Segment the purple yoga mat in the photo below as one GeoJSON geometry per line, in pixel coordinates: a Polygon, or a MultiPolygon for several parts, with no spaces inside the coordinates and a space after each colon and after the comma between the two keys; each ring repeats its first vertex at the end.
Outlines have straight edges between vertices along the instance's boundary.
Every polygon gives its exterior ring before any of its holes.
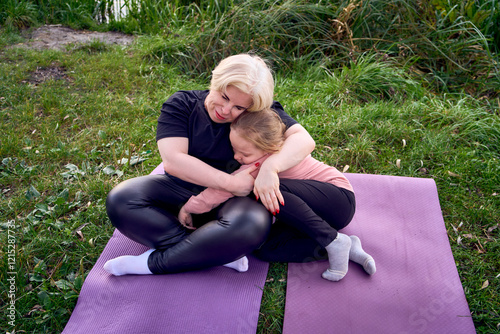
{"type": "MultiPolygon", "coordinates": [[[[249,270],[243,274],[222,266],[200,271],[166,275],[130,275],[115,277],[104,271],[103,266],[107,260],[122,255],[137,255],[147,250],[145,246],[135,243],[116,230],[93,268],[86,279],[81,291],[77,304],[63,333],[68,334],[118,333],[122,334],[189,333],[256,333],[262,292],[268,269],[268,264],[249,256],[249,270]]],[[[152,173],[161,173],[162,169],[161,164],[152,173]]]]}
{"type": "Polygon", "coordinates": [[[456,268],[442,216],[435,181],[427,179],[374,175],[346,174],[355,189],[357,202],[357,211],[351,224],[342,233],[359,235],[365,250],[375,258],[378,271],[372,276],[367,275],[358,264],[350,263],[348,274],[340,282],[331,282],[321,278],[321,274],[327,267],[327,261],[299,264],[289,264],[283,334],[321,333],[361,333],[394,333],[398,334],[409,333],[475,333],[475,329],[456,268]]]}

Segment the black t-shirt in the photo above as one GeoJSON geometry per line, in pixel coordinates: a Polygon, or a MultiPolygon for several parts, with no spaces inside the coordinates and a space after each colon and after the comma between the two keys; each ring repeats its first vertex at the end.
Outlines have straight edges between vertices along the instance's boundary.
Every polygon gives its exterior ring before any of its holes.
{"type": "MultiPolygon", "coordinates": [[[[168,137],[183,137],[188,138],[189,142],[188,154],[201,160],[213,167],[222,171],[230,173],[237,169],[241,165],[233,158],[234,154],[229,139],[230,123],[216,123],[212,121],[204,106],[204,102],[209,92],[208,90],[194,90],[192,91],[179,91],[175,93],[163,104],[158,121],[156,140],[168,137]]],[[[279,102],[274,102],[272,107],[280,116],[287,128],[297,123],[294,119],[284,112],[283,108],[279,102]]]]}

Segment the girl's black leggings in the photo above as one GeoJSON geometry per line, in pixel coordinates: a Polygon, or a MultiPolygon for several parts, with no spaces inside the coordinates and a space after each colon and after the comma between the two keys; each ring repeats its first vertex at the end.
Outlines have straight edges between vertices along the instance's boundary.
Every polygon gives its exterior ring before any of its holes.
{"type": "Polygon", "coordinates": [[[284,198],[284,206],[280,205],[280,211],[276,215],[276,221],[271,228],[271,232],[266,241],[254,254],[261,259],[270,262],[307,262],[327,258],[327,254],[324,248],[337,237],[337,231],[347,226],[351,221],[355,212],[355,197],[353,192],[336,186],[332,184],[311,180],[280,179],[280,190],[284,198]]]}
{"type": "Polygon", "coordinates": [[[255,200],[248,197],[235,197],[205,215],[193,215],[194,224],[199,226],[194,232],[182,226],[177,218],[178,212],[182,206],[192,195],[196,195],[202,189],[194,187],[190,190],[187,186],[182,186],[167,175],[149,175],[126,180],[110,191],[106,201],[107,213],[113,225],[123,234],[133,240],[156,250],[149,256],[148,267],[155,274],[181,272],[206,268],[228,263],[250,253],[261,245],[268,235],[272,221],[271,216],[267,210],[255,200]]]}

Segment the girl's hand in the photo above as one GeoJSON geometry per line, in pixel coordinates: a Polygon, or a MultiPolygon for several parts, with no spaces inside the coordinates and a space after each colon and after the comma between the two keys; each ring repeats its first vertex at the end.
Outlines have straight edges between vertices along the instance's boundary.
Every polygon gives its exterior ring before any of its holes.
{"type": "Polygon", "coordinates": [[[254,187],[253,191],[257,198],[261,200],[262,203],[266,208],[269,211],[273,214],[279,213],[279,204],[284,205],[284,200],[282,195],[279,189],[279,180],[278,173],[274,171],[263,169],[261,169],[254,183],[254,187]]]}
{"type": "Polygon", "coordinates": [[[193,230],[197,228],[193,226],[193,223],[191,214],[186,211],[183,206],[179,212],[178,217],[179,220],[182,225],[189,229],[191,229],[193,230]]]}

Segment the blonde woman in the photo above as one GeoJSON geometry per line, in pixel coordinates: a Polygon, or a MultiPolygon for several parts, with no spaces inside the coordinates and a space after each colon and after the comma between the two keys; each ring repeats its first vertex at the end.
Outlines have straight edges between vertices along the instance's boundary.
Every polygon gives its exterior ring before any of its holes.
{"type": "Polygon", "coordinates": [[[165,171],[163,175],[149,175],[127,180],[112,189],[107,198],[107,213],[114,226],[128,238],[150,247],[148,251],[138,256],[122,256],[107,262],[103,268],[113,275],[138,274],[162,274],[194,270],[220,265],[224,265],[240,270],[234,261],[251,252],[264,243],[271,227],[271,212],[277,211],[283,199],[280,189],[278,173],[296,165],[312,152],[315,142],[304,128],[283,111],[283,106],[273,101],[274,83],[270,69],[261,58],[245,54],[227,57],[213,70],[210,89],[206,91],[180,91],[174,94],[163,104],[157,127],[157,142],[165,171]],[[260,167],[256,180],[250,174],[256,167],[234,175],[230,174],[240,166],[234,158],[229,138],[230,124],[244,111],[257,113],[261,110],[270,107],[277,111],[286,126],[284,145],[280,151],[270,156],[260,167]],[[182,225],[177,218],[180,209],[189,198],[203,191],[207,187],[227,191],[237,196],[198,218],[199,228],[193,231],[182,225]],[[261,204],[246,196],[252,191],[259,196],[261,204]]]}

